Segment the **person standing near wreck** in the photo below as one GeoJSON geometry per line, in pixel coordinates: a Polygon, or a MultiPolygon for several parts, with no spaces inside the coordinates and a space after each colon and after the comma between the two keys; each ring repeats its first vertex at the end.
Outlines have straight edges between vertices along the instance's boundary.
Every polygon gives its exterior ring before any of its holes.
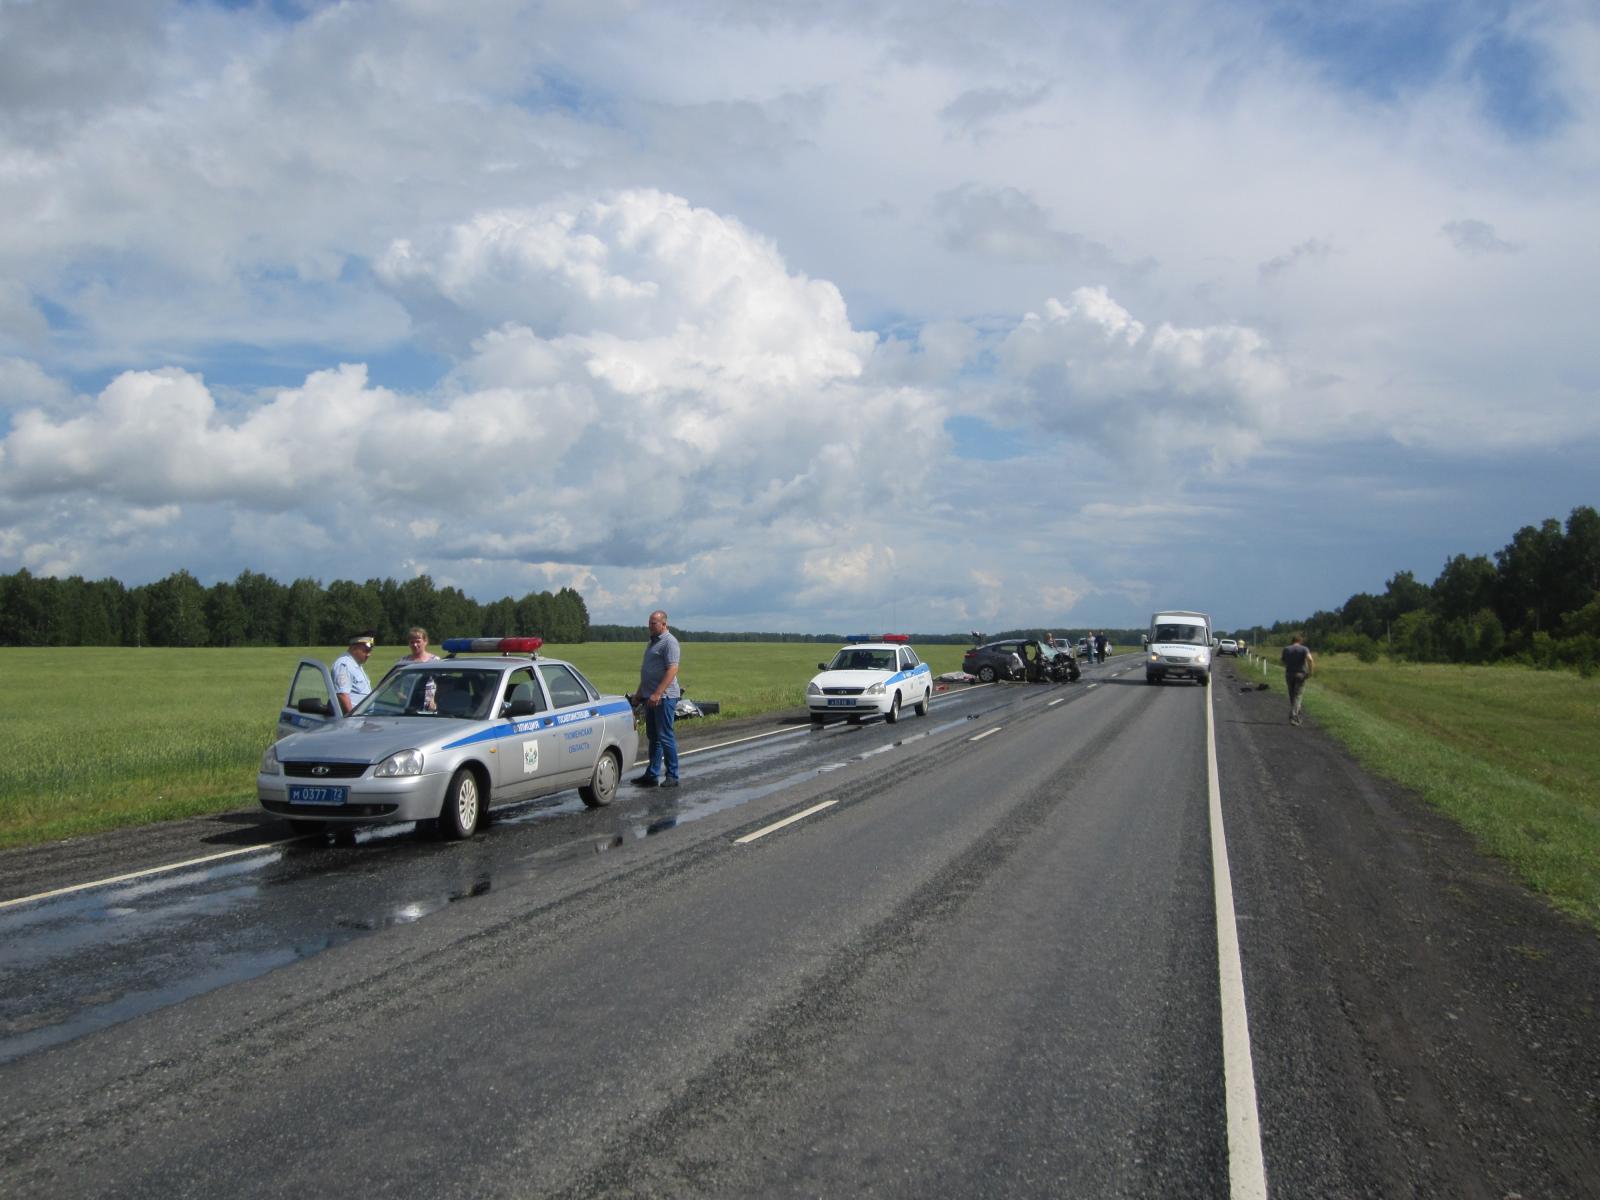
{"type": "Polygon", "coordinates": [[[1284,647],[1281,657],[1284,667],[1290,707],[1290,723],[1295,726],[1301,726],[1301,710],[1304,685],[1315,666],[1314,656],[1304,642],[1303,635],[1295,634],[1289,646],[1284,647]]]}
{"type": "Polygon", "coordinates": [[[643,655],[639,688],[632,699],[644,707],[649,750],[648,765],[644,773],[632,780],[637,787],[679,787],[679,767],[674,728],[677,700],[681,692],[677,679],[681,654],[678,641],[667,628],[667,614],[663,609],[650,613],[648,621],[650,640],[643,655]]]}

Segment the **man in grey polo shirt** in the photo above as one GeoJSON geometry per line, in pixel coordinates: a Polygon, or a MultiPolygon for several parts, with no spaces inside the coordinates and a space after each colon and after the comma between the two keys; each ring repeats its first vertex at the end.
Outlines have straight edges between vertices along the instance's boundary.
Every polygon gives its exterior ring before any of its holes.
{"type": "Polygon", "coordinates": [[[649,763],[645,772],[633,780],[634,785],[646,787],[677,787],[679,783],[678,757],[674,729],[676,705],[681,690],[677,682],[680,658],[679,642],[667,629],[667,614],[662,609],[651,613],[648,620],[650,639],[643,656],[639,688],[633,699],[644,707],[649,750],[649,763]]]}

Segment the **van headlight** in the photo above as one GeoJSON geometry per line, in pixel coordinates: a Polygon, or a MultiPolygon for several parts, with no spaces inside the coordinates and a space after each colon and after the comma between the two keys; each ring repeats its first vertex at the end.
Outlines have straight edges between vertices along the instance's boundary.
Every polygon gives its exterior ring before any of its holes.
{"type": "Polygon", "coordinates": [[[1209,651],[1202,649],[1197,655],[1195,660],[1198,665],[1208,665],[1210,660],[1210,655],[1209,651]]]}
{"type": "Polygon", "coordinates": [[[419,751],[412,748],[395,753],[381,762],[373,772],[373,778],[401,777],[421,775],[423,767],[423,754],[419,751]]]}
{"type": "Polygon", "coordinates": [[[258,770],[261,775],[282,775],[282,769],[276,754],[276,748],[275,744],[268,747],[263,754],[258,770]]]}

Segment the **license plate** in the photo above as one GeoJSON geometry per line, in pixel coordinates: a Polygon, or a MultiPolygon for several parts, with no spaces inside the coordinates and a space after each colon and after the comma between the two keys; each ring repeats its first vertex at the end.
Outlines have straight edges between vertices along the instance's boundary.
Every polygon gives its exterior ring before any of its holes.
{"type": "Polygon", "coordinates": [[[312,785],[296,785],[289,786],[288,793],[289,803],[307,805],[344,805],[348,798],[348,788],[344,786],[312,785]]]}
{"type": "Polygon", "coordinates": [[[854,699],[848,698],[830,698],[827,704],[831,707],[854,707],[855,703],[854,699]]]}

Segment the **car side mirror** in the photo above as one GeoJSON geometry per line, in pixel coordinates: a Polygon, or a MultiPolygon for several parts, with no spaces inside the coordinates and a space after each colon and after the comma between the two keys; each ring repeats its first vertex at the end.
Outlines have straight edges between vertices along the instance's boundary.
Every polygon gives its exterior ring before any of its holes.
{"type": "Polygon", "coordinates": [[[331,717],[333,713],[331,704],[314,698],[303,698],[297,702],[296,710],[303,714],[331,717]]]}
{"type": "Polygon", "coordinates": [[[537,702],[533,700],[520,699],[508,701],[505,707],[505,715],[512,718],[528,716],[537,713],[538,709],[537,702]]]}
{"type": "Polygon", "coordinates": [[[819,662],[817,665],[817,669],[820,671],[824,671],[827,669],[824,663],[819,662]]]}

